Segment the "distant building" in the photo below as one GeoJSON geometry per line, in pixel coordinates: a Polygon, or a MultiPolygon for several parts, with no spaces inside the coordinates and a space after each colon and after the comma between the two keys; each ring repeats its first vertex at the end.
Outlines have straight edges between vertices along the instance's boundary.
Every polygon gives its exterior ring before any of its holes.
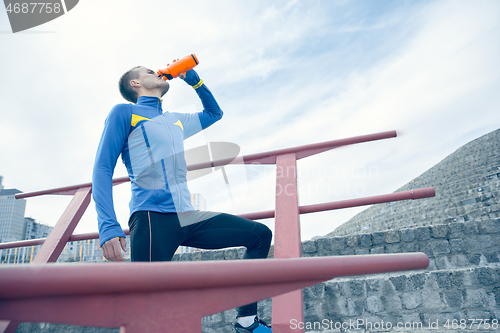
{"type": "Polygon", "coordinates": [[[3,177],[0,176],[0,242],[8,242],[22,240],[24,239],[25,226],[24,217],[26,205],[26,199],[15,199],[15,194],[22,193],[19,189],[4,189],[4,187],[1,183],[3,177]]]}
{"type": "Polygon", "coordinates": [[[34,218],[28,217],[27,217],[23,220],[25,220],[25,226],[24,239],[27,240],[33,239],[46,238],[52,230],[54,228],[40,223],[35,222],[34,218]]]}

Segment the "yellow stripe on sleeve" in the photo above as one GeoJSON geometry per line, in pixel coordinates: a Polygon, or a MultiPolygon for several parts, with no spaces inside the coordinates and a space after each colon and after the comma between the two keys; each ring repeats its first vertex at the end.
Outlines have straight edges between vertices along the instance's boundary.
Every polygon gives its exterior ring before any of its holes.
{"type": "Polygon", "coordinates": [[[200,79],[200,80],[196,85],[192,86],[194,89],[197,89],[203,85],[203,80],[200,79]]]}

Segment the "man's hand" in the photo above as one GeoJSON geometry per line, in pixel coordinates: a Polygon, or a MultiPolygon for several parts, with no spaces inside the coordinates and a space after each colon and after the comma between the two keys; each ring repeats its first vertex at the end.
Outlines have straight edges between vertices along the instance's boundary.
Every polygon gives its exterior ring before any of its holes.
{"type": "Polygon", "coordinates": [[[118,236],[107,241],[103,244],[101,248],[102,248],[103,254],[106,259],[112,261],[124,261],[123,254],[122,256],[121,249],[125,252],[126,252],[126,240],[123,236],[118,239],[118,236]],[[120,246],[121,244],[121,248],[120,250],[120,246]]]}
{"type": "Polygon", "coordinates": [[[192,86],[193,86],[199,83],[200,79],[200,78],[197,73],[193,68],[185,73],[184,77],[183,78],[180,74],[179,77],[182,79],[187,83],[192,86]]]}

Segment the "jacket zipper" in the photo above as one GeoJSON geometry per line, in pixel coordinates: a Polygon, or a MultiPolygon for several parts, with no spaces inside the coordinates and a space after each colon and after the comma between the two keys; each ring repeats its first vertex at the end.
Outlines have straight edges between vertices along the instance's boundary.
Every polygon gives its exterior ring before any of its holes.
{"type": "MultiPolygon", "coordinates": [[[[174,170],[173,170],[175,186],[176,186],[179,200],[178,199],[179,205],[179,212],[182,212],[181,199],[180,190],[177,183],[176,170],[177,169],[176,162],[175,150],[174,147],[173,136],[168,126],[163,117],[159,117],[163,120],[163,121],[168,131],[171,138],[172,147],[174,163],[174,170]]],[[[158,101],[157,107],[157,111],[159,114],[161,116],[159,109],[159,105],[160,101],[158,101]]]]}
{"type": "Polygon", "coordinates": [[[146,132],[145,133],[144,127],[145,126],[141,125],[141,129],[143,134],[143,136],[146,142],[146,145],[147,151],[151,161],[151,168],[155,169],[154,168],[154,160],[152,152],[150,145],[148,141],[146,132]]]}

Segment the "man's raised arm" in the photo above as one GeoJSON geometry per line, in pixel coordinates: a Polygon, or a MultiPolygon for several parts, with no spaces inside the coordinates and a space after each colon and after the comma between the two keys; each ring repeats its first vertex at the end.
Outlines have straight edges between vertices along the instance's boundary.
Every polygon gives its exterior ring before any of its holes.
{"type": "Polygon", "coordinates": [[[189,70],[185,76],[184,81],[193,87],[201,100],[203,107],[203,111],[201,112],[190,114],[182,114],[184,130],[184,137],[187,138],[208,127],[222,118],[223,112],[211,92],[194,70],[189,70]]]}

